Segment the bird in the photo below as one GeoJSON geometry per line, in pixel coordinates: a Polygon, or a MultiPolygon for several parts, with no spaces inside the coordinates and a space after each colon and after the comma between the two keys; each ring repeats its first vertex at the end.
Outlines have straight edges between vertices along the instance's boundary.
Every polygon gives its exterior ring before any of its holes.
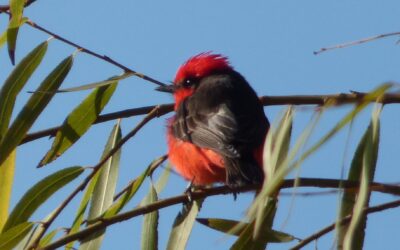
{"type": "Polygon", "coordinates": [[[155,90],[172,93],[174,98],[174,107],[175,115],[167,120],[167,143],[169,160],[179,174],[194,185],[203,186],[218,183],[224,183],[232,188],[236,188],[251,184],[259,184],[263,182],[265,174],[263,170],[263,147],[270,124],[265,114],[263,106],[256,93],[244,77],[234,69],[226,56],[209,52],[203,52],[190,58],[179,67],[174,80],[172,84],[160,86],[155,90]]]}

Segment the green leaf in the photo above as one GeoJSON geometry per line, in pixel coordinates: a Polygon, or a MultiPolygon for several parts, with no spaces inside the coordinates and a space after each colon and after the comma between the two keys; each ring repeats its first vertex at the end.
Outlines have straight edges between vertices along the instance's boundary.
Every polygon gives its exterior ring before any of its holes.
{"type": "Polygon", "coordinates": [[[143,183],[145,179],[151,172],[154,167],[154,166],[158,166],[161,162],[165,161],[165,157],[163,156],[152,161],[142,174],[137,178],[129,184],[125,191],[111,207],[104,213],[104,217],[108,218],[118,213],[134,196],[143,183]]]}
{"type": "Polygon", "coordinates": [[[41,62],[47,50],[48,42],[43,42],[31,51],[28,55],[23,58],[13,70],[4,83],[0,91],[0,120],[2,121],[0,124],[0,141],[6,132],[8,128],[17,95],[18,95],[27,82],[41,62]]]}
{"type": "MultiPolygon", "coordinates": [[[[154,250],[158,249],[158,221],[159,217],[158,210],[144,215],[141,236],[141,249],[144,250],[154,250]]],[[[143,206],[150,204],[157,201],[158,200],[156,188],[151,184],[149,192],[145,198],[142,203],[143,206]]]]}
{"type": "MultiPolygon", "coordinates": [[[[252,250],[261,249],[265,249],[267,245],[268,241],[262,239],[262,237],[272,230],[273,223],[275,216],[277,208],[277,198],[265,197],[263,199],[264,203],[264,207],[259,207],[259,211],[262,212],[256,215],[258,216],[245,226],[236,242],[232,245],[231,250],[237,250],[254,249],[252,250]],[[261,220],[261,224],[257,227],[257,222],[261,220]]],[[[238,229],[240,231],[244,224],[240,223],[238,229]]],[[[233,230],[238,230],[234,228],[233,230]]]]}
{"type": "Polygon", "coordinates": [[[54,208],[52,212],[47,215],[44,219],[40,220],[41,223],[40,223],[35,227],[34,228],[29,235],[26,236],[25,239],[20,242],[17,246],[15,250],[25,250],[29,248],[32,244],[38,240],[38,237],[42,237],[43,232],[46,230],[45,225],[54,215],[58,208],[54,208]]]}
{"type": "Polygon", "coordinates": [[[363,247],[367,217],[363,208],[367,207],[370,199],[370,184],[373,180],[375,173],[377,159],[379,146],[380,128],[379,119],[380,109],[376,109],[373,115],[371,123],[367,131],[362,161],[362,169],[360,177],[360,187],[354,207],[351,220],[343,240],[343,245],[345,250],[361,250],[363,247]]]}
{"type": "Polygon", "coordinates": [[[42,247],[46,245],[51,243],[51,242],[55,236],[61,229],[55,229],[53,230],[47,234],[41,239],[39,243],[39,247],[42,247]]]}
{"type": "MultiPolygon", "coordinates": [[[[118,150],[113,156],[109,158],[105,164],[101,166],[101,173],[99,178],[94,189],[91,200],[91,206],[89,211],[88,220],[89,221],[100,216],[111,206],[115,192],[117,182],[121,150],[118,150]]],[[[79,249],[100,249],[101,244],[104,237],[105,230],[101,230],[83,240],[81,245],[79,249]]],[[[118,121],[110,134],[108,141],[104,150],[102,158],[104,158],[117,144],[121,140],[121,136],[120,121],[118,121]]],[[[88,224],[91,225],[90,221],[88,224]]]]}
{"type": "Polygon", "coordinates": [[[122,80],[134,75],[136,75],[130,72],[128,72],[123,73],[123,74],[111,77],[109,79],[102,81],[92,83],[84,85],[77,87],[61,89],[56,91],[57,93],[70,92],[80,91],[92,89],[101,87],[111,85],[120,80],[122,80]]]}
{"type": "Polygon", "coordinates": [[[8,51],[12,64],[16,63],[15,62],[15,52],[17,36],[19,28],[22,23],[23,12],[25,1],[26,0],[10,0],[10,16],[11,16],[8,27],[7,32],[8,51]]]}
{"type": "Polygon", "coordinates": [[[81,167],[69,167],[56,172],[46,177],[40,181],[27,191],[14,208],[4,226],[3,231],[4,232],[17,225],[21,223],[26,222],[35,211],[49,198],[57,191],[80,175],[85,169],[81,167]]]}
{"type": "MultiPolygon", "coordinates": [[[[288,159],[288,154],[290,142],[293,119],[293,111],[290,106],[283,115],[277,126],[273,126],[269,132],[264,147],[263,159],[264,163],[264,170],[267,174],[264,183],[268,183],[274,180],[276,181],[275,173],[281,168],[287,167],[288,159]]],[[[253,206],[257,208],[254,216],[250,216],[250,221],[240,235],[238,239],[232,247],[232,249],[242,249],[242,247],[247,247],[253,249],[266,249],[266,242],[262,242],[255,240],[261,237],[262,232],[271,231],[272,229],[274,218],[276,213],[277,201],[274,197],[276,196],[276,191],[271,195],[261,191],[257,196],[256,201],[253,206]]]]}
{"type": "MultiPolygon", "coordinates": [[[[161,193],[162,191],[165,187],[169,179],[169,178],[171,171],[171,166],[170,164],[166,164],[166,166],[163,172],[157,181],[155,185],[155,188],[157,193],[161,193]]],[[[161,157],[160,159],[162,159],[161,157]]]]}
{"type": "Polygon", "coordinates": [[[385,92],[391,88],[392,84],[383,84],[375,89],[364,97],[362,101],[340,120],[333,128],[301,155],[300,155],[298,159],[290,163],[294,158],[296,154],[299,150],[305,143],[311,132],[314,128],[316,124],[311,124],[310,128],[304,131],[294,147],[298,149],[293,150],[289,153],[288,160],[281,164],[289,166],[279,168],[275,174],[274,180],[264,184],[262,190],[265,196],[271,195],[277,191],[283,180],[291,171],[295,169],[311,155],[316,151],[337,133],[343,128],[353,119],[372,101],[383,95],[385,92]]]}
{"type": "MultiPolygon", "coordinates": [[[[17,147],[33,124],[55,94],[47,94],[38,92],[33,94],[16,118],[1,141],[0,144],[0,164],[3,163],[10,153],[17,147]]],[[[72,66],[73,60],[73,56],[69,56],[60,63],[45,79],[38,88],[39,91],[53,91],[59,88],[72,66]]]]}
{"type": "Polygon", "coordinates": [[[4,45],[7,40],[7,30],[3,32],[0,36],[0,48],[4,45]]]}
{"type": "MultiPolygon", "coordinates": [[[[228,234],[239,236],[243,231],[244,227],[240,226],[242,229],[237,231],[231,230],[241,224],[245,226],[249,226],[249,223],[242,222],[238,221],[224,219],[212,218],[198,218],[197,221],[202,224],[206,226],[221,232],[228,234]]],[[[267,230],[263,232],[263,235],[257,240],[262,243],[266,243],[271,242],[276,243],[280,243],[294,241],[295,237],[286,233],[274,230],[267,230]]]]}
{"type": "Polygon", "coordinates": [[[106,86],[96,89],[86,97],[84,101],[77,106],[68,116],[61,127],[57,132],[51,148],[46,154],[39,164],[38,166],[40,167],[53,161],[63,154],[68,149],[89,129],[110,99],[116,89],[117,83],[115,80],[111,85],[106,86]]]}
{"type": "Polygon", "coordinates": [[[249,224],[242,231],[240,236],[235,243],[231,246],[230,250],[262,250],[266,249],[267,243],[252,239],[254,234],[253,232],[254,222],[249,224]]]}
{"type": "Polygon", "coordinates": [[[1,232],[4,224],[5,224],[8,217],[9,208],[11,196],[13,180],[14,176],[15,165],[16,155],[16,150],[14,150],[5,161],[4,163],[0,165],[0,195],[1,193],[0,200],[0,232],[1,232]]]}
{"type": "MultiPolygon", "coordinates": [[[[363,157],[365,149],[365,146],[367,139],[371,132],[371,124],[365,132],[361,140],[358,145],[352,160],[347,180],[352,181],[360,181],[360,177],[362,172],[363,166],[363,157]]],[[[356,201],[357,193],[352,190],[344,190],[343,193],[340,210],[338,221],[339,221],[346,216],[352,213],[356,201]]],[[[338,246],[337,244],[338,249],[342,249],[343,245],[344,235],[345,237],[348,227],[348,223],[343,225],[337,225],[337,238],[338,246]]]]}
{"type": "Polygon", "coordinates": [[[169,250],[183,250],[185,249],[192,229],[196,218],[199,211],[200,211],[203,200],[196,200],[189,204],[183,205],[182,211],[178,213],[177,217],[175,219],[172,230],[169,237],[167,248],[169,250]]]}
{"type": "Polygon", "coordinates": [[[14,248],[21,240],[23,240],[26,235],[30,232],[34,225],[34,223],[30,222],[24,222],[12,227],[0,234],[0,249],[5,250],[10,250],[14,248]]]}
{"type": "MultiPolygon", "coordinates": [[[[82,199],[75,218],[73,223],[68,233],[68,235],[78,232],[80,228],[84,218],[85,212],[88,206],[90,199],[92,196],[95,187],[100,175],[101,171],[98,171],[92,179],[91,179],[90,183],[86,189],[85,193],[82,199]]],[[[74,241],[68,243],[65,247],[66,250],[70,250],[73,249],[74,241]]]]}

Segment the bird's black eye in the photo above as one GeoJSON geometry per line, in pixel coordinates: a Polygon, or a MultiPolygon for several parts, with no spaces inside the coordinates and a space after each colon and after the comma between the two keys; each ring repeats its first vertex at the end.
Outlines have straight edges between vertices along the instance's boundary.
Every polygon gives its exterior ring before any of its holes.
{"type": "Polygon", "coordinates": [[[192,79],[188,78],[190,79],[185,79],[182,84],[183,87],[185,88],[189,88],[195,85],[197,81],[194,79],[192,79]]]}

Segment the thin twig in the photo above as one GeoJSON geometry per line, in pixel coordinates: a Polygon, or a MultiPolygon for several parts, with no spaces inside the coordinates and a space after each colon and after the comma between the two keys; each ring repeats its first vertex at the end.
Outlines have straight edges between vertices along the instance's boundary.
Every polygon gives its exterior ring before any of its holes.
{"type": "MultiPolygon", "coordinates": [[[[157,107],[158,111],[158,115],[161,116],[173,110],[173,104],[165,104],[163,105],[156,105],[137,108],[122,110],[123,111],[114,112],[102,115],[99,115],[94,124],[101,123],[112,120],[134,116],[142,115],[147,114],[157,107]]],[[[21,143],[22,144],[44,137],[51,136],[55,136],[57,132],[62,126],[58,126],[39,131],[28,134],[26,136],[21,143]]]]}
{"type": "MultiPolygon", "coordinates": [[[[38,249],[45,250],[55,249],[75,240],[81,240],[95,232],[106,228],[111,225],[145,214],[167,207],[178,204],[189,202],[189,199],[194,200],[202,199],[207,197],[224,194],[253,191],[261,187],[257,185],[249,185],[238,188],[233,188],[226,186],[222,186],[202,189],[193,191],[191,194],[190,198],[185,194],[158,201],[144,206],[140,206],[132,210],[107,218],[102,218],[80,231],[63,237],[46,246],[38,249]]],[[[355,188],[359,186],[359,182],[355,182],[343,180],[331,179],[301,178],[296,181],[296,188],[301,187],[339,188],[355,188]]],[[[372,190],[377,191],[395,193],[400,195],[400,187],[396,186],[387,185],[380,183],[371,183],[372,190]]],[[[290,180],[285,180],[281,187],[282,188],[293,188],[296,180],[292,179],[290,180]]]]}
{"type": "MultiPolygon", "coordinates": [[[[151,77],[144,74],[138,72],[112,59],[108,56],[106,55],[102,55],[84,47],[61,36],[45,28],[29,19],[25,22],[29,25],[34,28],[52,36],[52,38],[56,39],[76,48],[77,49],[82,52],[93,56],[109,63],[118,67],[126,72],[136,76],[144,80],[151,82],[160,86],[162,86],[167,85],[151,77]]],[[[0,8],[0,12],[5,13],[9,15],[11,15],[7,10],[3,11],[0,8]]]]}
{"type": "Polygon", "coordinates": [[[125,136],[108,152],[104,158],[94,166],[92,171],[79,185],[60,205],[51,215],[49,219],[43,224],[43,229],[32,244],[27,249],[34,249],[38,246],[39,242],[53,222],[63,210],[72,200],[80,191],[84,190],[87,185],[96,173],[100,170],[102,165],[108,161],[110,157],[111,157],[130,139],[147,123],[154,118],[158,116],[158,107],[155,107],[152,111],[147,114],[140,123],[125,136]]]}
{"type": "Polygon", "coordinates": [[[27,24],[28,24],[34,28],[39,30],[52,36],[56,39],[61,41],[78,49],[82,52],[86,53],[105,61],[118,67],[122,69],[126,72],[132,73],[134,75],[147,81],[151,82],[160,86],[162,86],[167,85],[157,80],[127,67],[105,55],[101,55],[95,52],[77,44],[59,35],[52,32],[41,26],[29,19],[28,18],[27,24]]]}
{"type": "Polygon", "coordinates": [[[392,32],[390,33],[382,34],[375,36],[370,37],[358,40],[345,43],[329,47],[323,48],[317,51],[313,51],[314,55],[317,55],[323,52],[329,51],[330,50],[339,49],[352,46],[361,44],[384,38],[392,36],[399,36],[400,34],[400,32],[392,32]]]}
{"type": "MultiPolygon", "coordinates": [[[[295,246],[290,249],[292,250],[298,250],[313,241],[328,233],[334,229],[337,224],[337,222],[335,222],[322,229],[306,238],[301,241],[295,246]]],[[[365,208],[362,210],[367,214],[369,214],[393,208],[400,206],[400,200],[395,200],[397,201],[394,201],[371,207],[365,208]]],[[[349,223],[352,217],[352,215],[348,215],[339,221],[339,225],[343,225],[349,223]]]]}
{"type": "MultiPolygon", "coordinates": [[[[285,105],[323,105],[332,101],[337,105],[342,105],[360,102],[366,94],[356,92],[358,93],[344,94],[318,95],[301,95],[279,96],[261,96],[260,99],[264,106],[285,105]]],[[[116,119],[146,114],[157,106],[147,106],[138,108],[128,109],[102,115],[99,116],[95,123],[100,123],[116,119]]],[[[54,136],[60,127],[58,126],[35,132],[29,134],[22,140],[21,144],[35,140],[47,136],[54,136]]],[[[383,95],[383,98],[376,100],[371,100],[371,102],[377,101],[383,104],[387,104],[400,103],[400,94],[387,94],[383,95]]],[[[160,116],[168,113],[173,110],[173,104],[164,104],[159,106],[159,112],[160,116]]]]}

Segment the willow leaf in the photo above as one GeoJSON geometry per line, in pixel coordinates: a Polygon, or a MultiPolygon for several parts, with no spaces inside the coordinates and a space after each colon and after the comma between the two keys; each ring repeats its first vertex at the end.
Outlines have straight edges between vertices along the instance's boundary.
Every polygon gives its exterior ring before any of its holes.
{"type": "MultiPolygon", "coordinates": [[[[38,117],[50,101],[55,94],[47,94],[38,92],[33,94],[18,115],[4,136],[0,143],[0,164],[3,163],[10,153],[17,147],[38,117]]],[[[38,88],[41,91],[53,91],[58,89],[69,72],[72,66],[73,60],[73,55],[63,60],[44,80],[38,88]]]]}
{"type": "Polygon", "coordinates": [[[35,211],[49,198],[56,192],[70,182],[80,175],[84,170],[82,167],[78,167],[76,166],[63,169],[52,174],[46,177],[29,189],[19,201],[12,211],[6,223],[3,228],[3,232],[4,232],[17,225],[21,223],[26,222],[35,211]]]}
{"type": "MultiPolygon", "coordinates": [[[[91,206],[89,212],[88,219],[89,221],[100,216],[110,207],[113,202],[113,198],[115,193],[118,175],[121,150],[118,150],[113,156],[108,159],[106,163],[101,167],[101,173],[94,189],[91,200],[91,206]]],[[[102,230],[84,239],[79,249],[83,249],[87,250],[92,249],[99,249],[101,245],[102,241],[104,237],[105,230],[102,230]]],[[[117,144],[121,140],[121,136],[120,121],[118,121],[110,134],[108,141],[104,150],[102,158],[104,158],[117,144]]]]}
{"type": "Polygon", "coordinates": [[[88,95],[68,116],[61,127],[57,132],[51,148],[46,154],[39,164],[38,166],[40,167],[53,161],[59,157],[77,141],[89,129],[110,99],[116,88],[117,84],[116,80],[110,85],[98,88],[88,95]]]}

